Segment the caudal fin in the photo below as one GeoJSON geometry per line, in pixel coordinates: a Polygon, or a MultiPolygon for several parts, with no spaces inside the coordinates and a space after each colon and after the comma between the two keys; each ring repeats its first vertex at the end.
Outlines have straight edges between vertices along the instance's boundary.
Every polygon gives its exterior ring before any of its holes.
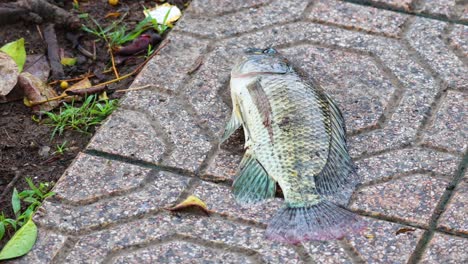
{"type": "Polygon", "coordinates": [[[292,244],[297,244],[301,242],[312,240],[334,240],[343,238],[346,234],[361,232],[365,227],[365,225],[358,215],[334,204],[328,201],[324,200],[318,204],[307,207],[284,207],[280,209],[272,219],[267,227],[266,234],[267,238],[276,241],[292,244]]]}

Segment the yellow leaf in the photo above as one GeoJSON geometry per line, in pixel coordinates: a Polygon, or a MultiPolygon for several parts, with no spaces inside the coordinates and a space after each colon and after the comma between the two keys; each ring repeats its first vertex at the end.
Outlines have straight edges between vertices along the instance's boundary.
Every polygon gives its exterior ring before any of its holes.
{"type": "Polygon", "coordinates": [[[61,60],[61,64],[65,66],[74,66],[76,64],[77,60],[76,58],[71,58],[63,57],[61,60]]]}
{"type": "Polygon", "coordinates": [[[108,96],[107,95],[106,91],[103,92],[99,95],[98,100],[101,101],[109,100],[108,96]]]}
{"type": "Polygon", "coordinates": [[[166,209],[173,212],[175,212],[182,211],[186,209],[191,209],[195,208],[200,210],[209,216],[210,212],[208,209],[206,203],[201,200],[197,197],[193,195],[188,196],[185,200],[173,207],[169,208],[166,209]]]}

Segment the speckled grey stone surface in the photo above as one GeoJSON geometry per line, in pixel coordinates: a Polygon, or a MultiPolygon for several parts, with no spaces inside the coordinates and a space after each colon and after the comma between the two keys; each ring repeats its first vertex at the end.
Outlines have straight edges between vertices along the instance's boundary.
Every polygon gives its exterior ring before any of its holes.
{"type": "Polygon", "coordinates": [[[428,246],[422,258],[420,263],[429,264],[436,264],[443,263],[452,264],[465,263],[468,259],[468,253],[467,249],[468,245],[468,239],[448,235],[440,233],[435,233],[428,246]]]}
{"type": "Polygon", "coordinates": [[[407,15],[401,14],[372,7],[365,6],[333,0],[320,0],[314,2],[308,18],[317,21],[330,23],[375,33],[379,33],[394,37],[398,37],[401,31],[402,26],[408,17],[407,15]]]}
{"type": "Polygon", "coordinates": [[[68,203],[80,204],[89,203],[105,197],[131,191],[144,184],[144,181],[151,169],[143,168],[138,166],[116,161],[109,160],[102,158],[80,153],[76,158],[73,164],[66,171],[54,188],[55,197],[68,203]],[[88,174],[92,172],[91,176],[88,174]]]}
{"type": "Polygon", "coordinates": [[[215,37],[228,36],[261,28],[267,26],[292,21],[299,19],[307,4],[307,1],[299,0],[281,1],[283,0],[272,0],[269,4],[240,10],[240,12],[221,15],[214,17],[206,17],[203,15],[192,13],[188,10],[185,14],[183,20],[179,22],[177,30],[187,32],[212,38],[215,37]],[[242,19],[240,20],[238,15],[242,15],[242,19]]]}
{"type": "Polygon", "coordinates": [[[76,160],[56,186],[58,196],[45,202],[35,219],[39,226],[40,238],[36,247],[27,257],[39,263],[154,263],[194,261],[290,263],[404,263],[421,253],[423,261],[460,263],[466,242],[466,179],[458,185],[434,229],[428,223],[443,194],[449,194],[466,146],[464,92],[466,85],[466,27],[458,23],[466,15],[452,14],[453,24],[446,23],[436,4],[429,9],[423,9],[432,1],[392,0],[346,1],[254,0],[238,1],[194,0],[168,37],[172,41],[146,65],[131,87],[149,86],[142,90],[128,92],[121,101],[121,107],[102,126],[85,151],[76,160]],[[234,201],[229,187],[235,176],[240,159],[244,153],[242,129],[226,142],[218,146],[223,127],[230,115],[229,73],[237,54],[246,47],[277,47],[311,81],[329,92],[343,111],[348,129],[348,146],[364,182],[350,203],[353,209],[364,216],[369,226],[363,233],[350,235],[341,241],[309,242],[294,246],[268,241],[264,236],[266,222],[282,203],[280,198],[244,208],[234,201]],[[170,213],[163,209],[193,194],[201,198],[213,213],[210,217],[188,213],[170,213]],[[423,232],[436,232],[431,241],[421,240],[423,232]],[[454,253],[448,258],[441,258],[441,251],[454,253]],[[417,243],[421,243],[423,251],[414,251],[417,243]],[[388,9],[396,9],[409,13],[393,12],[388,9]],[[402,223],[411,224],[419,228],[408,227],[402,223]],[[411,12],[424,16],[412,17],[411,12]]]}
{"type": "Polygon", "coordinates": [[[468,26],[464,25],[457,24],[453,26],[453,28],[448,37],[448,40],[450,44],[454,49],[458,50],[466,57],[468,57],[468,26]]]}
{"type": "Polygon", "coordinates": [[[457,91],[448,91],[447,95],[443,97],[441,105],[435,115],[429,127],[424,131],[423,142],[429,145],[460,153],[461,154],[466,151],[468,144],[468,96],[466,93],[457,91]]]}
{"type": "Polygon", "coordinates": [[[438,228],[449,231],[462,233],[466,235],[468,232],[468,174],[466,174],[459,184],[455,190],[453,197],[450,200],[445,212],[442,215],[438,222],[438,228]]]}
{"type": "Polygon", "coordinates": [[[111,263],[121,264],[136,263],[134,264],[147,263],[226,263],[234,264],[239,263],[256,263],[253,257],[245,253],[243,254],[235,253],[225,249],[210,248],[210,247],[193,243],[181,241],[173,241],[175,242],[164,243],[157,245],[152,245],[146,248],[136,250],[129,253],[122,254],[112,259],[111,263]]]}
{"type": "Polygon", "coordinates": [[[402,177],[397,179],[364,187],[358,189],[351,207],[352,209],[363,210],[373,215],[382,215],[388,217],[397,218],[414,224],[418,224],[428,226],[433,212],[449,181],[445,179],[439,179],[426,175],[415,174],[415,175],[402,177]]]}
{"type": "Polygon", "coordinates": [[[440,74],[449,87],[456,88],[468,88],[468,68],[463,63],[446,45],[443,40],[444,30],[448,23],[438,22],[431,20],[417,17],[411,25],[408,34],[406,36],[411,46],[417,50],[431,66],[433,68],[440,74]]]}
{"type": "Polygon", "coordinates": [[[148,116],[140,112],[119,109],[103,124],[92,139],[88,146],[89,149],[97,150],[117,155],[120,155],[153,163],[158,163],[167,148],[161,138],[161,131],[157,131],[153,126],[151,121],[148,116]]]}
{"type": "Polygon", "coordinates": [[[66,236],[58,234],[39,228],[38,231],[38,236],[35,244],[31,252],[24,257],[15,259],[16,260],[1,262],[6,264],[11,263],[25,264],[38,263],[51,263],[52,261],[62,248],[63,248],[67,238],[66,236]]]}
{"type": "Polygon", "coordinates": [[[46,201],[43,205],[44,213],[35,216],[35,220],[43,226],[59,230],[65,232],[79,233],[83,231],[93,230],[99,227],[103,227],[113,223],[123,221],[160,210],[165,207],[171,206],[178,198],[180,194],[187,186],[189,178],[180,176],[166,172],[154,172],[145,186],[138,189],[129,194],[125,194],[107,199],[103,199],[99,201],[88,205],[80,206],[75,206],[64,204],[59,204],[46,201]]]}
{"type": "Polygon", "coordinates": [[[368,228],[361,234],[349,235],[347,238],[349,242],[357,251],[366,263],[406,263],[411,255],[417,243],[423,234],[423,230],[420,229],[410,228],[411,231],[397,234],[397,231],[405,228],[409,228],[408,226],[367,218],[368,228]]]}

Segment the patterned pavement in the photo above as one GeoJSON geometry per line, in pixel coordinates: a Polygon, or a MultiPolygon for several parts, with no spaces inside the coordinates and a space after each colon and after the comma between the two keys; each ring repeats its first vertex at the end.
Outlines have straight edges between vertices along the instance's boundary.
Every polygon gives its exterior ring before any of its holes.
{"type": "Polygon", "coordinates": [[[169,36],[171,43],[144,68],[131,87],[152,86],[148,89],[128,93],[120,107],[99,130],[83,153],[79,155],[56,185],[57,196],[47,200],[35,218],[39,228],[39,240],[32,252],[15,263],[468,263],[468,177],[464,169],[467,163],[468,99],[468,5],[456,0],[359,0],[346,1],[324,0],[307,1],[301,0],[194,0],[169,36]],[[235,55],[245,47],[261,47],[274,46],[287,56],[316,84],[328,91],[344,112],[347,125],[349,147],[365,183],[354,194],[349,208],[365,217],[369,227],[363,234],[351,235],[340,241],[307,243],[291,246],[270,242],[263,237],[267,221],[281,204],[280,198],[246,209],[234,203],[229,187],[243,152],[241,137],[236,137],[218,149],[218,138],[230,114],[229,75],[235,55]],[[199,196],[214,213],[211,217],[188,214],[171,215],[164,208],[181,201],[191,194],[199,196]]]}

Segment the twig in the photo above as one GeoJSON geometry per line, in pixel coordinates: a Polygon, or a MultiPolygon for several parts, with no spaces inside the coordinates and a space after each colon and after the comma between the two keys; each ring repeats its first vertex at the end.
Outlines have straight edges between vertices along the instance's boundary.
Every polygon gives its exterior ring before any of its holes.
{"type": "Polygon", "coordinates": [[[40,37],[42,41],[44,41],[44,37],[40,28],[39,25],[36,24],[36,28],[40,37]]]}
{"type": "Polygon", "coordinates": [[[51,68],[52,73],[52,77],[55,79],[59,79],[64,76],[64,72],[63,67],[60,61],[59,48],[55,31],[54,26],[54,24],[49,24],[45,27],[44,31],[44,35],[45,41],[47,45],[47,54],[51,68]]]}
{"type": "Polygon", "coordinates": [[[199,69],[203,63],[203,57],[198,57],[196,61],[194,66],[189,70],[187,72],[188,75],[191,75],[199,69]]]}
{"type": "Polygon", "coordinates": [[[53,85],[63,81],[68,81],[66,82],[73,81],[79,81],[86,78],[92,77],[96,76],[92,73],[86,73],[83,77],[83,75],[79,77],[68,79],[56,80],[49,83],[47,84],[49,85],[53,85]]]}
{"type": "Polygon", "coordinates": [[[120,77],[116,67],[115,66],[115,61],[112,50],[109,44],[108,46],[108,50],[111,57],[112,68],[114,72],[116,78],[119,78],[120,77]]]}
{"type": "Polygon", "coordinates": [[[152,85],[143,85],[145,86],[141,86],[132,88],[117,90],[113,91],[115,92],[124,92],[135,91],[145,89],[152,87],[152,85]]]}

